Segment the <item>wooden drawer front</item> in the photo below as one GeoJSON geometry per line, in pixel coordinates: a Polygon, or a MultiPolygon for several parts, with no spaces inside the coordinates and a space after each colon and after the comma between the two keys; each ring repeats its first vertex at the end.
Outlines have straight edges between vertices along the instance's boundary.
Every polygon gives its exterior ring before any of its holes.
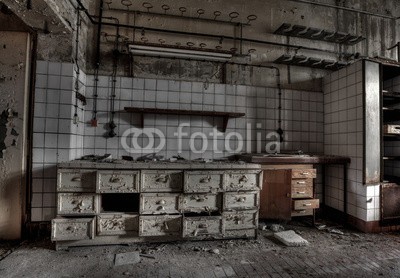
{"type": "Polygon", "coordinates": [[[101,214],[97,216],[97,235],[124,235],[128,234],[137,233],[138,231],[139,215],[119,214],[101,214]]]}
{"type": "Polygon", "coordinates": [[[309,216],[313,215],[313,209],[305,209],[303,210],[296,210],[292,211],[291,215],[292,217],[301,216],[309,216]]]}
{"type": "Polygon", "coordinates": [[[316,178],[316,169],[293,169],[292,172],[292,178],[297,179],[314,178],[316,178]]]}
{"type": "Polygon", "coordinates": [[[99,193],[131,193],[138,192],[139,184],[139,171],[98,171],[97,176],[97,187],[96,191],[99,193]]]}
{"type": "Polygon", "coordinates": [[[292,198],[313,198],[313,185],[305,184],[306,185],[302,184],[303,185],[292,185],[292,198]]]}
{"type": "Polygon", "coordinates": [[[224,238],[233,238],[231,239],[240,238],[255,238],[256,236],[257,230],[253,228],[253,229],[235,230],[225,230],[224,234],[224,238]]]}
{"type": "Polygon", "coordinates": [[[227,172],[224,177],[225,189],[227,191],[250,190],[256,190],[261,189],[260,174],[262,172],[255,170],[251,170],[253,171],[237,171],[227,172]]]}
{"type": "Polygon", "coordinates": [[[142,171],[141,192],[182,192],[183,174],[181,171],[142,171]]]}
{"type": "Polygon", "coordinates": [[[223,215],[224,226],[225,230],[231,230],[246,229],[257,228],[258,220],[258,211],[256,210],[252,210],[250,211],[242,211],[228,212],[224,212],[223,215]]]}
{"type": "Polygon", "coordinates": [[[89,215],[96,214],[98,210],[98,196],[94,194],[88,194],[82,193],[84,194],[76,193],[78,194],[70,193],[58,193],[58,209],[57,214],[64,215],[89,215]]]}
{"type": "Polygon", "coordinates": [[[293,210],[297,210],[314,209],[319,208],[319,199],[309,199],[305,200],[297,200],[293,201],[293,210]]]}
{"type": "Polygon", "coordinates": [[[96,175],[96,171],[83,170],[63,169],[59,169],[58,171],[57,192],[95,192],[96,175]]]}
{"type": "Polygon", "coordinates": [[[52,229],[51,240],[54,241],[82,240],[94,238],[94,218],[87,218],[69,219],[59,218],[52,220],[52,229]]]}
{"type": "Polygon", "coordinates": [[[181,216],[179,215],[175,216],[171,215],[167,215],[163,216],[139,216],[139,236],[179,236],[181,233],[181,216]]]}
{"type": "Polygon", "coordinates": [[[224,206],[224,210],[241,209],[253,209],[258,208],[259,202],[259,192],[257,191],[253,191],[251,192],[244,192],[238,193],[234,192],[224,193],[224,197],[223,202],[224,206]]]}
{"type": "Polygon", "coordinates": [[[159,193],[142,193],[140,201],[140,214],[167,214],[179,213],[179,194],[159,193]]]}
{"type": "Polygon", "coordinates": [[[190,172],[185,172],[184,177],[184,192],[219,192],[223,190],[223,172],[213,171],[194,171],[190,172]]]}
{"type": "Polygon", "coordinates": [[[213,237],[222,235],[222,217],[218,216],[207,216],[203,217],[189,217],[183,218],[183,238],[198,238],[213,237]]]}
{"type": "Polygon", "coordinates": [[[187,194],[181,196],[180,206],[180,210],[183,212],[194,212],[198,213],[202,212],[219,211],[220,205],[220,196],[216,194],[187,194]]]}

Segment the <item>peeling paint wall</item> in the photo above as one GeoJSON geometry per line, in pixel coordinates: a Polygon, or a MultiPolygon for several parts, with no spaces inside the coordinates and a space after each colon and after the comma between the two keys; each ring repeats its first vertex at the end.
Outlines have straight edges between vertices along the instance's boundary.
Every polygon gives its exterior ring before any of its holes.
{"type": "Polygon", "coordinates": [[[0,180],[0,239],[18,239],[21,235],[21,225],[24,212],[24,195],[26,184],[25,178],[27,149],[26,146],[27,124],[27,103],[30,63],[30,34],[25,32],[5,31],[0,31],[1,44],[0,51],[0,70],[2,77],[0,84],[0,180]]]}

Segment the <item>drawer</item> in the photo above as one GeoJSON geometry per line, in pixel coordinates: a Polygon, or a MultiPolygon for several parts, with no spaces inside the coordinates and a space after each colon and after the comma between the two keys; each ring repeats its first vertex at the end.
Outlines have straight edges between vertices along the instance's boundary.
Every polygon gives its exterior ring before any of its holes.
{"type": "Polygon", "coordinates": [[[179,194],[161,193],[142,193],[140,198],[140,214],[170,214],[179,213],[179,194]]]}
{"type": "Polygon", "coordinates": [[[89,239],[94,239],[94,218],[79,218],[75,219],[69,218],[70,219],[61,218],[57,218],[52,220],[52,227],[51,240],[54,241],[82,240],[89,239]]]}
{"type": "Polygon", "coordinates": [[[142,171],[141,192],[182,192],[183,177],[183,173],[180,171],[153,171],[147,170],[149,171],[142,171]]]}
{"type": "Polygon", "coordinates": [[[101,214],[97,216],[97,235],[124,235],[136,233],[138,232],[139,216],[131,214],[101,214]]]}
{"type": "Polygon", "coordinates": [[[162,216],[139,216],[139,236],[181,236],[181,224],[182,217],[179,215],[166,215],[162,216]]]}
{"type": "Polygon", "coordinates": [[[253,229],[235,230],[225,230],[224,234],[224,238],[230,238],[234,239],[239,238],[255,238],[257,235],[257,230],[253,228],[253,229]]]}
{"type": "Polygon", "coordinates": [[[207,238],[220,237],[222,234],[222,216],[207,216],[203,217],[183,217],[183,238],[207,238]]]}
{"type": "Polygon", "coordinates": [[[233,230],[246,229],[257,228],[258,222],[258,211],[256,210],[253,210],[249,211],[242,211],[224,212],[223,215],[223,222],[225,230],[233,230]]]}
{"type": "Polygon", "coordinates": [[[85,170],[63,169],[59,169],[58,171],[57,192],[95,192],[96,175],[96,171],[85,170]]]}
{"type": "Polygon", "coordinates": [[[292,178],[295,179],[316,178],[316,169],[292,169],[292,178]]]}
{"type": "Polygon", "coordinates": [[[257,191],[251,191],[249,192],[228,192],[223,194],[223,209],[226,210],[247,209],[253,209],[258,208],[259,204],[259,192],[257,191]]]}
{"type": "Polygon", "coordinates": [[[134,193],[139,191],[139,180],[140,176],[139,171],[97,171],[97,183],[96,192],[101,193],[134,193]]]}
{"type": "Polygon", "coordinates": [[[98,210],[98,197],[96,194],[76,193],[58,193],[58,199],[57,214],[64,215],[89,215],[96,214],[98,210]]]}
{"type": "Polygon", "coordinates": [[[248,171],[230,171],[225,173],[224,180],[225,186],[224,186],[226,191],[251,190],[257,190],[261,189],[261,171],[255,170],[252,170],[248,171]]]}
{"type": "Polygon", "coordinates": [[[220,195],[214,194],[187,194],[181,196],[180,207],[181,212],[194,212],[199,213],[204,212],[219,211],[220,209],[220,195]]]}
{"type": "Polygon", "coordinates": [[[184,173],[184,192],[218,192],[223,191],[223,172],[213,171],[192,171],[184,173]]]}
{"type": "Polygon", "coordinates": [[[306,209],[302,210],[293,210],[291,214],[292,217],[301,216],[309,216],[313,215],[313,209],[306,209]]]}
{"type": "Polygon", "coordinates": [[[305,200],[297,200],[293,201],[293,210],[297,210],[314,209],[319,208],[319,199],[309,199],[305,200]]]}
{"type": "Polygon", "coordinates": [[[303,185],[292,185],[292,198],[296,199],[297,198],[313,198],[313,185],[305,185],[301,184],[303,185]]]}

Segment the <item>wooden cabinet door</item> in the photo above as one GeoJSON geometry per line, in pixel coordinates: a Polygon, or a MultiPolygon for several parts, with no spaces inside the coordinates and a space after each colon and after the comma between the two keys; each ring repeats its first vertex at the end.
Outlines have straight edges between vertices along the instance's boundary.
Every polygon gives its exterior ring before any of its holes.
{"type": "Polygon", "coordinates": [[[260,202],[260,215],[259,215],[261,219],[270,219],[291,220],[291,183],[292,169],[269,169],[264,171],[263,176],[263,186],[261,191],[260,202]]]}

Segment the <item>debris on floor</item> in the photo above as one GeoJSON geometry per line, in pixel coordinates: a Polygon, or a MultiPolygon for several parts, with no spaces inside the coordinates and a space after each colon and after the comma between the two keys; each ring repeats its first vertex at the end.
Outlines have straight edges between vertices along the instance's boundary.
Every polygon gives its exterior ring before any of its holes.
{"type": "Polygon", "coordinates": [[[273,224],[268,228],[272,231],[276,233],[279,232],[285,231],[285,229],[282,225],[278,224],[273,224]]]}
{"type": "Polygon", "coordinates": [[[298,247],[299,246],[305,246],[309,244],[310,243],[292,230],[287,230],[289,231],[284,231],[275,233],[274,236],[277,239],[283,243],[287,246],[294,246],[298,247]]]}
{"type": "Polygon", "coordinates": [[[136,252],[131,252],[115,254],[114,262],[114,266],[126,265],[131,264],[135,264],[139,263],[141,259],[140,256],[139,252],[135,251],[136,252]]]}

